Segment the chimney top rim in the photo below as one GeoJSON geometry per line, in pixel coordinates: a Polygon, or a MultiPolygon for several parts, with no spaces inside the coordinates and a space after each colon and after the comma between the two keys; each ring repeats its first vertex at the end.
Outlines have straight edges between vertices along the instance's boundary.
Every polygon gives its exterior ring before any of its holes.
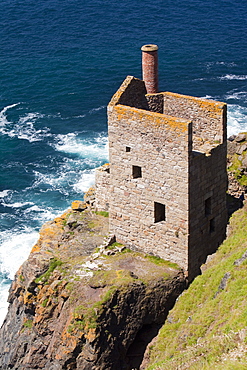
{"type": "Polygon", "coordinates": [[[147,45],[143,45],[141,48],[142,51],[147,52],[157,51],[158,50],[158,46],[154,44],[145,44],[147,45]]]}

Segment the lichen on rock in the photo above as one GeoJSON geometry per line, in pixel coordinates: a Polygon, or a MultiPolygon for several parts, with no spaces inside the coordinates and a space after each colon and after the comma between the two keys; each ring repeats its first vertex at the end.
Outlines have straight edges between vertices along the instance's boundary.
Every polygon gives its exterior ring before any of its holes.
{"type": "Polygon", "coordinates": [[[185,277],[178,267],[160,259],[149,258],[144,254],[130,250],[115,242],[114,235],[108,234],[108,218],[94,211],[88,203],[77,201],[72,204],[72,208],[59,217],[45,224],[40,231],[40,239],[33,248],[28,259],[20,268],[16,275],[9,294],[9,310],[0,332],[0,369],[97,369],[130,369],[140,364],[146,345],[150,341],[166,318],[168,311],[173,305],[177,297],[185,287],[185,277]],[[146,340],[140,339],[144,330],[146,340]]]}
{"type": "Polygon", "coordinates": [[[231,136],[228,140],[227,147],[228,145],[228,172],[229,184],[228,191],[230,195],[239,196],[243,193],[247,193],[247,133],[239,133],[241,134],[231,136]]]}

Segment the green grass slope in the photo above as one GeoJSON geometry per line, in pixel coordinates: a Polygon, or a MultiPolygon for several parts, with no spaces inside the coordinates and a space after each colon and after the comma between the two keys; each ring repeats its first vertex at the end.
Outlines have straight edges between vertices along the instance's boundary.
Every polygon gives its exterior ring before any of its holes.
{"type": "Polygon", "coordinates": [[[214,369],[220,370],[247,369],[247,247],[247,204],[242,209],[238,211],[231,217],[229,237],[225,241],[212,259],[207,265],[203,274],[195,279],[188,289],[179,297],[165,324],[162,328],[156,341],[150,349],[150,362],[147,370],[174,369],[178,370],[195,369],[205,370],[214,369]]]}

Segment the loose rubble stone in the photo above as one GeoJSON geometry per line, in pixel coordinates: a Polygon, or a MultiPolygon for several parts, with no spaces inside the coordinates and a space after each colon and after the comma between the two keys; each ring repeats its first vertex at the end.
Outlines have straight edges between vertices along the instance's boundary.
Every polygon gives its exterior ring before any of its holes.
{"type": "Polygon", "coordinates": [[[237,142],[241,142],[245,140],[246,140],[246,134],[244,133],[240,133],[235,137],[235,141],[237,142]]]}
{"type": "Polygon", "coordinates": [[[77,200],[75,201],[73,201],[71,205],[72,210],[81,212],[82,211],[86,209],[87,207],[87,206],[86,202],[81,201],[77,200]]]}

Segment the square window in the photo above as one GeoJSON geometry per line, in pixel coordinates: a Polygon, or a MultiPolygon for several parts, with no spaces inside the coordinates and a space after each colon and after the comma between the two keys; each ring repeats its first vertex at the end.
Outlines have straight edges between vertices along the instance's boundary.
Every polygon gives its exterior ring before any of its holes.
{"type": "Polygon", "coordinates": [[[165,205],[157,202],[154,202],[154,221],[155,223],[163,221],[167,220],[166,219],[165,205]]]}
{"type": "Polygon", "coordinates": [[[138,178],[142,177],[142,168],[138,166],[132,166],[132,172],[133,178],[138,178]]]}
{"type": "Polygon", "coordinates": [[[127,146],[126,147],[126,152],[130,152],[131,150],[131,148],[127,146]]]}

